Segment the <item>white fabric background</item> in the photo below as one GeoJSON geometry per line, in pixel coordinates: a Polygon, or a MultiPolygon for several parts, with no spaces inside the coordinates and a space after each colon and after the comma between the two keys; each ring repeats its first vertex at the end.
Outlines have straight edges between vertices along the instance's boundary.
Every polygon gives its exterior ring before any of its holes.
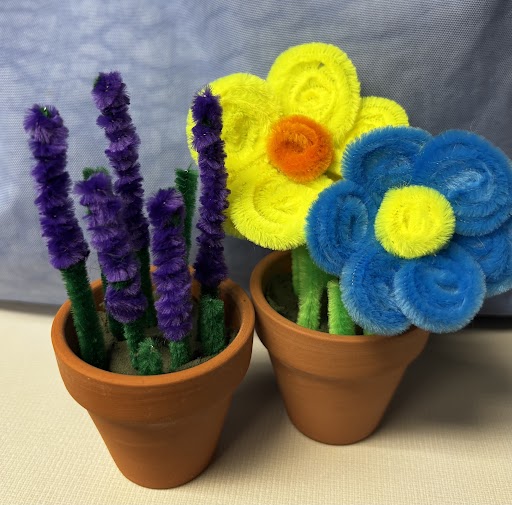
{"type": "MultiPolygon", "coordinates": [[[[132,98],[131,112],[142,141],[140,154],[147,195],[172,184],[174,168],[190,164],[184,130],[186,113],[194,92],[207,82],[230,73],[244,71],[264,77],[275,57],[287,47],[314,40],[336,44],[347,52],[358,69],[364,95],[382,95],[399,101],[409,113],[411,124],[436,133],[449,128],[469,129],[485,136],[512,157],[512,2],[505,0],[377,0],[356,1],[236,0],[131,0],[117,1],[85,0],[2,0],[0,7],[0,299],[60,303],[65,297],[58,273],[49,266],[45,246],[41,240],[30,172],[32,164],[22,124],[25,109],[35,103],[56,104],[70,131],[69,169],[73,179],[77,181],[84,166],[106,165],[104,134],[95,124],[97,113],[90,96],[91,85],[98,71],[121,70],[132,98]]],[[[231,276],[247,288],[249,272],[265,251],[245,242],[228,238],[226,247],[231,276]]],[[[493,299],[487,311],[512,313],[512,298],[510,294],[493,299]]],[[[98,277],[98,270],[91,262],[90,277],[98,277]]]]}

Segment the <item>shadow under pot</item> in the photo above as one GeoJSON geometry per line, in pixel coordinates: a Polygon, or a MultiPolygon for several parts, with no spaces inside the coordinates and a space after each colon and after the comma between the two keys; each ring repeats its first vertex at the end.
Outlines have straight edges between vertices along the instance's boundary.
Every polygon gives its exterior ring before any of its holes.
{"type": "MultiPolygon", "coordinates": [[[[225,315],[227,327],[238,329],[237,335],[223,351],[208,361],[179,372],[148,376],[140,376],[117,374],[91,366],[79,358],[77,339],[71,316],[69,299],[62,305],[53,322],[51,333],[54,350],[62,380],[71,396],[88,411],[118,468],[131,481],[148,488],[171,488],[184,484],[199,475],[209,464],[215,451],[234,392],[246,374],[251,357],[254,322],[254,311],[250,300],[241,287],[229,280],[221,284],[221,296],[225,303],[225,315]]],[[[103,299],[101,281],[94,281],[92,287],[97,307],[103,299]]],[[[197,298],[198,285],[194,282],[193,291],[197,298]]]]}
{"type": "Polygon", "coordinates": [[[269,353],[280,392],[290,419],[297,429],[310,438],[323,443],[337,445],[354,443],[368,437],[378,426],[408,365],[421,353],[428,339],[429,332],[414,327],[399,336],[354,336],[334,335],[301,327],[281,315],[270,306],[265,297],[266,288],[276,275],[291,273],[291,256],[289,252],[273,252],[258,262],[251,276],[250,289],[256,315],[256,333],[269,353]]]}

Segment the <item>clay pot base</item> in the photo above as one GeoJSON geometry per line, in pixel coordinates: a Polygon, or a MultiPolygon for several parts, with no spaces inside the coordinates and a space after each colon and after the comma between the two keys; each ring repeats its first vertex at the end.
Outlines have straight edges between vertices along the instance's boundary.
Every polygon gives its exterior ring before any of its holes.
{"type": "Polygon", "coordinates": [[[407,367],[422,351],[428,339],[428,332],[414,327],[401,335],[389,337],[375,335],[369,336],[353,336],[333,335],[300,327],[271,308],[264,295],[272,278],[291,273],[291,260],[289,252],[273,252],[257,264],[251,277],[250,288],[257,317],[256,328],[257,334],[269,353],[278,385],[290,420],[305,436],[324,443],[338,445],[354,443],[367,437],[376,429],[407,367]]]}
{"type": "MultiPolygon", "coordinates": [[[[225,303],[226,326],[240,329],[232,342],[221,352],[204,363],[179,372],[148,376],[118,374],[96,368],[82,361],[77,354],[78,346],[70,312],[69,300],[59,310],[52,324],[52,342],[62,379],[69,393],[90,415],[120,471],[130,480],[144,487],[165,489],[179,486],[193,479],[206,468],[213,456],[233,394],[245,375],[250,362],[254,324],[254,312],[250,300],[240,287],[228,280],[221,284],[221,295],[225,303]]],[[[97,281],[91,284],[98,307],[102,299],[101,282],[97,281]]]]}

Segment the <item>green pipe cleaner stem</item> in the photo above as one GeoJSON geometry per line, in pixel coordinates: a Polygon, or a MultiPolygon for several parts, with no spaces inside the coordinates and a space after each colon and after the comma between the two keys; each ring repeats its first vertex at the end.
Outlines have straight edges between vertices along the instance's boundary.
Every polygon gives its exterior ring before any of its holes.
{"type": "Polygon", "coordinates": [[[146,247],[136,252],[140,265],[141,289],[147,300],[148,304],[145,315],[146,325],[147,328],[157,327],[157,319],[156,310],[154,304],[153,288],[150,271],[150,259],[149,248],[146,247]]]}
{"type": "Polygon", "coordinates": [[[123,326],[125,339],[127,340],[130,356],[131,363],[134,368],[139,371],[138,361],[137,357],[139,350],[139,345],[144,341],[145,337],[145,326],[146,324],[145,317],[141,317],[138,319],[130,323],[124,323],[123,326]]]}
{"type": "Polygon", "coordinates": [[[300,279],[301,279],[299,263],[299,259],[302,253],[302,252],[297,250],[301,248],[295,248],[297,249],[292,249],[291,254],[292,281],[292,284],[295,295],[299,298],[301,292],[300,279]]]}
{"type": "Polygon", "coordinates": [[[191,355],[190,346],[189,344],[191,336],[187,335],[183,340],[177,341],[169,341],[169,348],[171,360],[170,365],[170,372],[175,371],[190,361],[192,356],[191,355]]]}
{"type": "Polygon", "coordinates": [[[225,348],[226,344],[224,314],[224,302],[220,299],[207,294],[201,296],[199,302],[199,316],[198,325],[199,339],[202,345],[203,355],[208,356],[215,355],[225,348]]]}
{"type": "Polygon", "coordinates": [[[87,272],[85,259],[68,268],[60,270],[72,308],[72,316],[78,339],[81,356],[83,360],[95,367],[105,369],[107,360],[104,337],[103,332],[97,311],[87,272]]]}
{"type": "Polygon", "coordinates": [[[163,362],[162,357],[153,340],[148,337],[139,343],[136,357],[137,371],[142,375],[155,375],[163,373],[163,362]]]}
{"type": "MultiPolygon", "coordinates": [[[[124,335],[123,324],[116,320],[111,314],[107,312],[107,321],[109,329],[113,336],[118,340],[124,340],[124,335]]],[[[107,290],[108,285],[108,281],[103,273],[101,273],[101,278],[103,289],[104,296],[107,290]]]]}
{"type": "Polygon", "coordinates": [[[298,292],[298,307],[299,309],[296,324],[314,330],[318,330],[320,325],[321,301],[328,282],[331,276],[317,267],[312,260],[306,247],[302,246],[292,250],[292,280],[294,287],[298,292]]]}
{"type": "Polygon", "coordinates": [[[328,305],[328,325],[330,334],[341,335],[356,335],[356,329],[355,324],[349,315],[341,297],[341,293],[339,281],[335,279],[329,281],[327,285],[328,305]]]}
{"type": "Polygon", "coordinates": [[[97,173],[104,173],[110,176],[110,174],[108,170],[104,167],[87,167],[82,170],[83,180],[87,180],[93,175],[97,173]]]}
{"type": "Polygon", "coordinates": [[[192,223],[195,211],[196,198],[199,170],[194,170],[189,166],[187,170],[181,169],[176,169],[175,186],[182,195],[184,201],[185,207],[184,234],[187,250],[187,265],[189,262],[189,256],[191,247],[192,235],[192,223]]]}

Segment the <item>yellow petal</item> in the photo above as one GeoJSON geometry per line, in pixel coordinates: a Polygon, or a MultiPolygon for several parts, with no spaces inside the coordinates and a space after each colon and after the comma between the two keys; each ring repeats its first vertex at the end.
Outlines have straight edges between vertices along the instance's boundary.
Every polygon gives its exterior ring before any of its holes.
{"type": "MultiPolygon", "coordinates": [[[[237,73],[220,78],[210,84],[213,94],[220,96],[220,102],[222,109],[222,117],[223,127],[221,137],[225,142],[226,162],[225,162],[228,173],[235,173],[264,154],[266,150],[266,140],[272,124],[280,117],[280,108],[271,89],[265,80],[250,74],[237,73]]],[[[194,124],[190,109],[187,120],[187,138],[192,157],[197,161],[197,155],[192,144],[192,128],[194,124]]]]}
{"type": "Polygon", "coordinates": [[[274,90],[283,108],[283,114],[299,114],[307,116],[318,122],[329,130],[336,144],[354,125],[360,105],[360,87],[355,67],[344,52],[335,46],[327,44],[314,42],[293,47],[284,52],[276,59],[267,76],[267,80],[274,90]]]}
{"type": "Polygon", "coordinates": [[[335,147],[335,162],[329,167],[328,171],[335,174],[340,175],[342,170],[341,163],[343,154],[347,146],[353,141],[363,134],[374,129],[386,126],[407,126],[409,123],[406,111],[395,101],[381,97],[364,97],[361,101],[361,107],[355,125],[343,140],[339,147],[335,147]]]}
{"type": "Polygon", "coordinates": [[[250,169],[239,172],[231,179],[230,184],[229,208],[227,214],[239,232],[248,239],[258,245],[275,250],[286,250],[294,248],[305,243],[305,235],[304,228],[306,215],[311,205],[316,199],[319,193],[331,184],[332,180],[326,177],[322,176],[308,184],[301,184],[293,182],[270,165],[266,157],[262,157],[253,164],[250,169]]]}

